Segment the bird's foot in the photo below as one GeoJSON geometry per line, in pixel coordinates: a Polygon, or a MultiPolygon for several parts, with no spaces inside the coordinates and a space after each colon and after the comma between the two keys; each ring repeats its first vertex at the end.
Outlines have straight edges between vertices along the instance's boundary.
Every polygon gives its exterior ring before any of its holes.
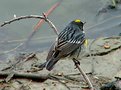
{"type": "Polygon", "coordinates": [[[75,69],[78,67],[76,65],[80,65],[80,64],[79,60],[78,60],[74,58],[73,59],[74,62],[76,67],[75,69]]]}
{"type": "Polygon", "coordinates": [[[80,61],[74,58],[73,59],[74,63],[80,65],[80,61]]]}

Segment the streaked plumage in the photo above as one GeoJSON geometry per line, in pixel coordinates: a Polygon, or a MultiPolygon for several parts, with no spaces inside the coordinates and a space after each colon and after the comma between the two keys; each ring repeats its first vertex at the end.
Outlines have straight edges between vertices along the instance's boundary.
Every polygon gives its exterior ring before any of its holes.
{"type": "Polygon", "coordinates": [[[59,60],[62,58],[69,56],[72,56],[76,53],[74,52],[78,52],[78,54],[81,50],[81,48],[85,41],[85,34],[83,30],[83,24],[80,20],[77,20],[73,21],[67,25],[63,31],[61,32],[60,33],[57,38],[55,42],[55,44],[54,42],[50,49],[45,63],[39,66],[40,68],[44,68],[45,67],[48,71],[49,69],[49,71],[53,69],[53,67],[58,61],[59,60]]]}

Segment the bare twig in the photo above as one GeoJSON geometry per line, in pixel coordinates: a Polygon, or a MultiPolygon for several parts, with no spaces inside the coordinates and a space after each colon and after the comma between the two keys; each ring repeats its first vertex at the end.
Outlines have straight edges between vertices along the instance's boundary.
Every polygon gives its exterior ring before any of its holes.
{"type": "MultiPolygon", "coordinates": [[[[17,73],[19,72],[14,72],[14,74],[13,78],[19,78],[26,79],[30,79],[34,81],[37,81],[42,82],[48,79],[51,79],[51,77],[48,73],[47,75],[43,74],[39,74],[25,73],[19,73],[21,72],[17,73]]],[[[8,76],[9,75],[11,74],[8,72],[0,72],[0,78],[4,78],[8,76]]]]}
{"type": "Polygon", "coordinates": [[[77,61],[74,57],[73,59],[74,64],[75,62],[76,67],[80,72],[89,86],[90,90],[94,90],[94,88],[91,82],[88,77],[85,73],[82,68],[81,69],[79,65],[79,61],[77,61]]]}
{"type": "MultiPolygon", "coordinates": [[[[54,31],[57,36],[58,34],[58,33],[57,29],[54,24],[50,21],[45,13],[42,13],[44,18],[44,19],[54,31]]],[[[35,33],[36,33],[37,29],[33,31],[25,42],[24,45],[27,46],[29,42],[35,33]]],[[[36,28],[37,28],[37,27],[36,26],[36,28]]]]}
{"type": "Polygon", "coordinates": [[[45,14],[44,12],[43,15],[45,19],[45,20],[50,26],[54,31],[56,34],[57,35],[58,35],[58,31],[54,24],[49,20],[45,14]]]}
{"type": "MultiPolygon", "coordinates": [[[[17,17],[8,21],[6,21],[0,25],[0,27],[2,27],[8,24],[12,24],[10,23],[24,19],[28,19],[32,18],[37,19],[43,19],[47,22],[57,35],[58,35],[58,33],[57,29],[53,23],[48,19],[46,18],[48,17],[36,15],[26,15],[28,16],[23,16],[17,17]]],[[[3,53],[0,53],[0,54],[4,54],[14,51],[19,48],[23,45],[25,45],[29,42],[24,42],[26,43],[21,43],[16,47],[15,48],[10,50],[3,53]]],[[[28,39],[27,41],[29,41],[28,39]]]]}
{"type": "Polygon", "coordinates": [[[2,24],[0,26],[1,27],[5,26],[7,24],[11,24],[13,22],[18,21],[24,19],[28,19],[32,18],[39,19],[46,19],[42,16],[36,15],[28,15],[26,16],[22,16],[14,18],[8,21],[6,21],[2,24]]]}
{"type": "Polygon", "coordinates": [[[28,19],[32,18],[37,19],[43,19],[47,22],[57,35],[58,35],[58,33],[57,29],[54,24],[50,21],[44,13],[43,12],[43,16],[35,15],[30,15],[17,17],[12,19],[8,21],[6,21],[0,25],[0,27],[2,27],[8,24],[12,24],[10,23],[17,21],[24,19],[28,19]]]}
{"type": "Polygon", "coordinates": [[[26,57],[25,57],[24,61],[23,59],[24,62],[34,59],[38,60],[38,58],[37,58],[35,53],[31,53],[26,57]]]}
{"type": "MultiPolygon", "coordinates": [[[[69,86],[66,85],[66,81],[70,82],[71,80],[72,79],[67,79],[63,77],[57,77],[56,75],[50,74],[42,74],[38,73],[40,74],[28,73],[18,72],[14,72],[14,76],[13,74],[12,79],[27,79],[38,82],[43,82],[47,80],[47,79],[51,79],[52,80],[57,81],[63,85],[67,88],[69,89],[67,90],[70,90],[69,86]],[[62,82],[63,79],[65,82],[62,82]]],[[[8,72],[0,72],[0,78],[5,78],[11,74],[8,72]]]]}

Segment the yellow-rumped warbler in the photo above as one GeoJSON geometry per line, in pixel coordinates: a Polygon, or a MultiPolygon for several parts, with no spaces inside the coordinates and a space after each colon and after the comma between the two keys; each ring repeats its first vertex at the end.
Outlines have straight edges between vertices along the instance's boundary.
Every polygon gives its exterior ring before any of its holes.
{"type": "Polygon", "coordinates": [[[82,22],[80,22],[82,21],[78,19],[76,20],[75,20],[69,23],[62,32],[61,31],[57,38],[55,42],[51,47],[49,51],[48,55],[46,59],[46,62],[38,67],[43,69],[44,67],[48,70],[50,70],[48,71],[52,70],[54,65],[62,58],[69,56],[74,57],[72,56],[76,54],[78,56],[80,52],[82,47],[84,44],[86,38],[85,37],[85,32],[83,31],[83,27],[84,23],[82,22]]]}

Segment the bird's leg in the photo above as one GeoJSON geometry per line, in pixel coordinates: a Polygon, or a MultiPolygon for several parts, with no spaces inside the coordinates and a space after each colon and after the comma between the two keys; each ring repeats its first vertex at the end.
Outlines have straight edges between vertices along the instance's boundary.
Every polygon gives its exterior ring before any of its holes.
{"type": "Polygon", "coordinates": [[[94,90],[94,88],[91,82],[86,74],[83,70],[79,65],[80,65],[80,62],[76,59],[74,58],[72,59],[74,63],[76,66],[76,67],[80,72],[89,86],[90,90],[94,90]]]}
{"type": "Polygon", "coordinates": [[[80,61],[74,58],[73,57],[75,64],[76,64],[80,65],[80,61]]]}
{"type": "Polygon", "coordinates": [[[76,70],[78,64],[79,66],[80,64],[79,60],[78,60],[74,58],[73,57],[73,62],[74,62],[76,67],[75,68],[76,70]]]}

